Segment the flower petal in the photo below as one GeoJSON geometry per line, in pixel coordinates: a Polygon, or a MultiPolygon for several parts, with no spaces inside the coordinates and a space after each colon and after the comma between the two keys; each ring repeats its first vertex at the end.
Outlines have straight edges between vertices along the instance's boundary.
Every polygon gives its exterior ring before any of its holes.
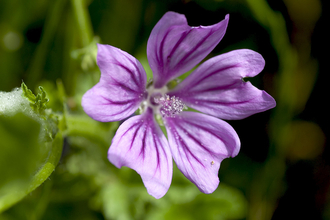
{"type": "Polygon", "coordinates": [[[181,172],[199,188],[204,193],[212,193],[217,187],[219,183],[218,173],[221,161],[226,158],[235,156],[238,154],[240,147],[240,141],[238,136],[234,129],[226,122],[214,117],[194,112],[189,112],[185,111],[173,118],[169,117],[165,118],[166,127],[170,146],[173,158],[181,172]]]}
{"type": "Polygon", "coordinates": [[[211,52],[220,41],[224,35],[228,24],[229,16],[227,14],[224,20],[216,24],[209,26],[190,27],[184,15],[173,12],[167,12],[160,20],[153,29],[148,40],[147,51],[148,60],[151,68],[154,74],[154,83],[155,88],[160,88],[165,85],[169,81],[192,69],[195,66],[211,52]]]}
{"type": "Polygon", "coordinates": [[[152,110],[149,108],[143,115],[135,116],[128,119],[119,127],[108,152],[108,158],[116,167],[120,168],[124,166],[130,167],[139,173],[149,194],[158,199],[164,196],[170,186],[172,177],[172,159],[168,143],[158,124],[154,121],[152,110]]]}
{"type": "Polygon", "coordinates": [[[85,93],[82,99],[82,105],[86,113],[91,117],[96,120],[105,122],[110,121],[118,121],[126,118],[133,114],[137,109],[142,101],[145,97],[146,75],[145,71],[139,61],[127,53],[117,48],[107,45],[98,44],[97,63],[101,71],[101,75],[100,82],[95,85],[95,86],[85,93]]]}
{"type": "Polygon", "coordinates": [[[243,77],[252,77],[260,73],[264,67],[265,63],[264,59],[260,54],[247,49],[233,51],[213,58],[208,60],[201,65],[194,71],[172,91],[168,93],[171,97],[174,95],[178,97],[188,106],[204,113],[228,120],[245,118],[253,114],[273,108],[276,104],[275,100],[266,92],[255,87],[249,82],[244,82],[243,77]]]}

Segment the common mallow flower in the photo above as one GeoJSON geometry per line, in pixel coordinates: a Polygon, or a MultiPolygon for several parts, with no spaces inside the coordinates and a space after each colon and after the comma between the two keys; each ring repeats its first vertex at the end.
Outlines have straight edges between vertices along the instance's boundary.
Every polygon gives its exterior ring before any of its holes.
{"type": "Polygon", "coordinates": [[[184,15],[173,12],[167,12],[154,27],[150,35],[147,45],[147,56],[153,75],[153,83],[147,83],[147,76],[140,62],[129,54],[117,48],[107,45],[98,44],[97,63],[101,72],[100,80],[95,86],[85,93],[82,99],[82,105],[86,113],[95,120],[106,122],[128,119],[121,124],[114,137],[108,152],[108,160],[119,168],[126,165],[139,173],[149,194],[157,198],[163,197],[169,188],[172,178],[172,157],[182,173],[204,193],[212,193],[217,187],[219,183],[218,173],[221,161],[226,158],[236,156],[240,149],[240,140],[234,129],[226,122],[220,119],[231,120],[242,119],[256,113],[275,107],[275,100],[264,91],[258,89],[249,82],[245,82],[242,78],[255,76],[263,70],[265,62],[261,55],[248,49],[237,50],[214,57],[206,61],[196,68],[192,73],[172,90],[168,89],[167,84],[184,73],[190,70],[204,59],[216,46],[224,35],[228,24],[229,14],[219,23],[209,26],[190,27],[184,15]],[[167,139],[156,121],[155,116],[161,117],[166,128],[167,139]],[[142,109],[142,114],[130,117],[138,108],[142,109]],[[198,111],[188,111],[189,107],[198,111]]]}

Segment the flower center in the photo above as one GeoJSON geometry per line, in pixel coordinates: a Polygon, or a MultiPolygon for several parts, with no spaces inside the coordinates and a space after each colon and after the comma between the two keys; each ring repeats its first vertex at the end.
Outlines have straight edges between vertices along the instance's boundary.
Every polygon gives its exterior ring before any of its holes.
{"type": "Polygon", "coordinates": [[[155,96],[154,98],[154,102],[160,105],[159,111],[163,117],[174,117],[183,111],[183,109],[185,109],[187,108],[183,102],[178,98],[174,96],[171,97],[165,94],[164,96],[155,96]]]}
{"type": "Polygon", "coordinates": [[[166,94],[168,90],[167,86],[165,86],[159,89],[156,89],[151,85],[147,87],[148,98],[140,105],[140,111],[141,113],[145,111],[148,107],[153,109],[155,115],[160,115],[163,117],[174,117],[179,114],[185,109],[187,109],[186,105],[177,97],[173,96],[172,97],[166,94]]]}

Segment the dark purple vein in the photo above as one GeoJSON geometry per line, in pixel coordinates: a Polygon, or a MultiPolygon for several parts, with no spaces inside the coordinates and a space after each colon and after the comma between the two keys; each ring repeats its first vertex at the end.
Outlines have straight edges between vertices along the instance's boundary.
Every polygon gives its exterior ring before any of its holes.
{"type": "Polygon", "coordinates": [[[217,69],[209,73],[204,75],[204,76],[199,79],[195,81],[193,81],[193,83],[188,86],[193,87],[195,86],[204,80],[212,76],[228,69],[233,68],[238,66],[236,65],[231,65],[220,69],[217,69]]]}
{"type": "Polygon", "coordinates": [[[118,86],[129,92],[138,93],[140,92],[138,91],[136,91],[128,87],[124,84],[120,82],[119,82],[112,77],[110,78],[112,79],[114,83],[112,83],[113,85],[118,86]]]}
{"type": "Polygon", "coordinates": [[[199,129],[211,134],[222,141],[226,146],[226,142],[217,134],[212,131],[209,130],[204,127],[194,123],[188,122],[190,121],[185,121],[185,123],[190,125],[193,126],[197,127],[199,129]]]}
{"type": "MultiPolygon", "coordinates": [[[[177,139],[176,140],[175,136],[174,134],[174,138],[175,142],[178,147],[181,146],[185,155],[186,158],[192,168],[197,175],[197,172],[194,167],[189,158],[188,155],[189,154],[201,165],[204,167],[204,164],[191,152],[186,143],[182,138],[177,139]],[[181,143],[178,143],[179,142],[181,143]]],[[[179,136],[177,130],[173,128],[175,127],[173,126],[172,125],[173,135],[174,133],[178,137],[182,137],[180,136],[179,136]]],[[[179,150],[178,151],[180,155],[181,161],[183,162],[182,156],[179,150]]]]}
{"type": "Polygon", "coordinates": [[[216,156],[216,154],[212,151],[207,148],[203,145],[202,145],[200,141],[198,140],[190,133],[184,128],[180,125],[177,124],[176,127],[180,128],[183,132],[197,144],[206,151],[212,156],[216,156]]]}
{"type": "MultiPolygon", "coordinates": [[[[128,55],[124,55],[135,68],[138,72],[138,77],[139,77],[138,81],[141,82],[143,81],[141,77],[142,77],[142,73],[138,71],[140,70],[139,69],[136,63],[128,57],[126,56],[128,55]]],[[[142,89],[144,89],[144,86],[146,85],[139,85],[143,87],[142,89]]],[[[135,78],[134,76],[134,80],[138,80],[135,78]]],[[[138,87],[138,82],[137,85],[138,87]]]]}
{"type": "Polygon", "coordinates": [[[157,57],[156,57],[160,68],[161,67],[162,69],[163,70],[158,73],[162,75],[163,75],[164,70],[163,53],[163,48],[166,40],[170,32],[173,28],[174,27],[171,27],[167,29],[165,34],[162,40],[161,41],[161,42],[158,49],[157,48],[156,55],[158,51],[158,53],[157,57]]]}
{"type": "MultiPolygon", "coordinates": [[[[189,52],[185,54],[185,56],[181,58],[179,62],[177,62],[178,64],[185,65],[185,63],[190,56],[195,52],[196,52],[197,48],[201,46],[209,37],[213,32],[212,29],[208,34],[199,41],[189,52]]],[[[198,55],[201,53],[201,52],[197,53],[195,54],[198,55]]]]}
{"type": "Polygon", "coordinates": [[[195,98],[190,99],[189,102],[191,103],[198,102],[199,104],[202,103],[213,104],[228,105],[226,106],[231,105],[235,105],[244,104],[250,102],[257,97],[254,97],[254,98],[247,100],[236,102],[228,102],[220,101],[210,100],[206,100],[195,98]]]}
{"type": "Polygon", "coordinates": [[[129,73],[129,74],[131,78],[134,82],[137,87],[140,88],[140,85],[138,83],[136,78],[135,77],[134,71],[130,69],[126,66],[122,64],[117,61],[119,63],[116,63],[117,66],[123,69],[128,73],[129,73]]]}
{"type": "Polygon", "coordinates": [[[166,63],[170,62],[171,58],[173,55],[173,54],[181,44],[186,37],[191,33],[192,29],[188,29],[190,30],[181,33],[181,36],[174,46],[169,54],[168,53],[167,59],[166,61],[168,62],[166,63]]]}
{"type": "MultiPolygon", "coordinates": [[[[116,105],[124,105],[136,102],[138,100],[134,99],[131,99],[123,101],[114,101],[110,99],[103,96],[101,97],[111,104],[116,105]]],[[[109,103],[104,104],[106,105],[109,103]]]]}
{"type": "MultiPolygon", "coordinates": [[[[157,157],[157,167],[156,167],[154,175],[155,175],[158,169],[159,169],[161,173],[160,160],[160,158],[158,146],[157,145],[155,136],[151,134],[153,138],[154,148],[155,146],[157,157]]],[[[161,145],[161,143],[158,144],[161,145]]],[[[153,127],[152,130],[154,129],[153,127]]],[[[166,153],[165,156],[166,158],[166,153]]]]}
{"type": "Polygon", "coordinates": [[[135,138],[139,129],[142,125],[142,124],[140,121],[136,123],[129,127],[121,136],[118,142],[119,143],[126,134],[132,129],[137,126],[139,126],[134,132],[132,139],[132,141],[128,150],[126,153],[126,154],[130,151],[133,146],[133,144],[135,140],[135,138]]]}

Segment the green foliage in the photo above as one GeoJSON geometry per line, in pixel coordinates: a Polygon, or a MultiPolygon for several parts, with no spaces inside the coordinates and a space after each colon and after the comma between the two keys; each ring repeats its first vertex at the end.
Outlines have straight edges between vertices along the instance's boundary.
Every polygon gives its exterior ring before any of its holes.
{"type": "MultiPolygon", "coordinates": [[[[183,202],[179,202],[178,205],[171,206],[169,210],[163,215],[165,220],[175,219],[179,220],[184,219],[207,219],[211,220],[226,219],[241,219],[246,216],[247,208],[247,202],[245,198],[240,191],[232,187],[228,186],[224,184],[220,184],[219,188],[213,193],[209,195],[201,194],[199,192],[193,200],[183,202]]],[[[184,191],[187,189],[177,189],[174,195],[173,203],[182,200],[178,197],[187,198],[184,191]]],[[[156,214],[160,217],[156,219],[161,219],[161,213],[156,214]]]]}
{"type": "Polygon", "coordinates": [[[40,123],[21,113],[17,113],[17,114],[11,117],[7,117],[4,115],[0,115],[0,134],[1,138],[0,157],[0,167],[1,171],[0,186],[3,186],[8,183],[12,180],[24,182],[29,178],[31,174],[36,171],[37,166],[36,162],[40,159],[41,152],[40,145],[38,141],[38,137],[41,127],[40,123]]]}
{"type": "Polygon", "coordinates": [[[0,150],[0,172],[2,177],[0,181],[0,212],[10,207],[36,188],[46,180],[53,171],[59,160],[62,150],[62,145],[63,141],[60,133],[58,133],[52,143],[41,143],[39,136],[41,125],[41,123],[22,113],[18,113],[11,117],[0,115],[0,135],[2,138],[0,150]]]}
{"type": "Polygon", "coordinates": [[[232,187],[222,184],[213,194],[207,195],[200,193],[193,185],[189,184],[181,186],[172,185],[167,194],[161,200],[155,200],[145,193],[144,187],[140,186],[130,186],[121,182],[112,182],[112,184],[105,185],[99,195],[104,213],[107,219],[145,219],[150,220],[154,219],[161,220],[203,219],[241,219],[246,216],[247,208],[247,201],[240,191],[232,187]]]}
{"type": "Polygon", "coordinates": [[[62,135],[58,128],[58,124],[63,124],[63,116],[59,121],[59,115],[54,114],[50,109],[46,109],[46,104],[48,100],[46,97],[46,93],[42,87],[39,87],[39,93],[35,96],[29,88],[23,82],[21,90],[17,89],[10,93],[3,93],[4,98],[1,99],[2,105],[7,105],[6,100],[8,96],[8,107],[0,115],[0,136],[2,137],[0,151],[0,171],[1,175],[0,184],[0,213],[19,201],[45,181],[54,170],[59,160],[62,153],[63,139],[62,135]],[[20,94],[29,101],[29,105],[23,101],[20,97],[16,95],[20,94]]]}

